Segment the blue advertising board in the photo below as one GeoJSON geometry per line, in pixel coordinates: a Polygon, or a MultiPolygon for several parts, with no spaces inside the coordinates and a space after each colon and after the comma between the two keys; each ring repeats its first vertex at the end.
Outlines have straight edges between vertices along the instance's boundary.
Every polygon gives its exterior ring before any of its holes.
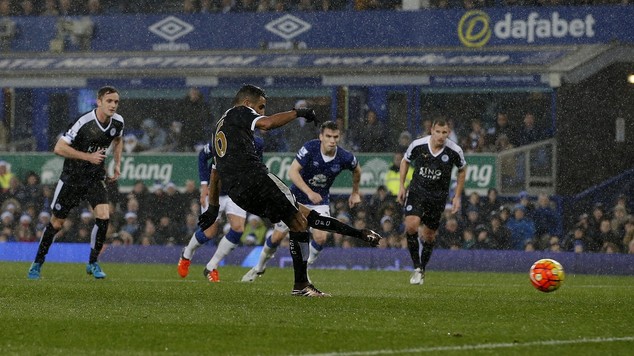
{"type": "MultiPolygon", "coordinates": [[[[383,12],[369,11],[268,13],[141,15],[96,16],[91,18],[11,17],[18,29],[10,47],[17,52],[47,52],[51,47],[51,41],[63,38],[66,51],[80,48],[80,33],[85,30],[93,35],[89,50],[100,52],[236,50],[287,49],[382,49],[389,48],[414,49],[434,47],[483,48],[506,46],[541,46],[594,44],[616,42],[634,44],[634,31],[630,23],[634,15],[634,5],[617,6],[567,7],[517,7],[470,10],[387,11],[383,12]]],[[[236,60],[232,58],[214,58],[213,61],[236,60]]]]}

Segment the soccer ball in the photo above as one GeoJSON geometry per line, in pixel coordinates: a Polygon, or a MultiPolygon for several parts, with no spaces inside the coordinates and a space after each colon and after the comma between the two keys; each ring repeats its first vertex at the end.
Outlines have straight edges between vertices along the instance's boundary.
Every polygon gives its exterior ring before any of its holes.
{"type": "Polygon", "coordinates": [[[552,259],[540,259],[531,266],[529,274],[532,285],[541,292],[551,292],[557,290],[563,282],[565,277],[564,269],[560,263],[552,259]]]}

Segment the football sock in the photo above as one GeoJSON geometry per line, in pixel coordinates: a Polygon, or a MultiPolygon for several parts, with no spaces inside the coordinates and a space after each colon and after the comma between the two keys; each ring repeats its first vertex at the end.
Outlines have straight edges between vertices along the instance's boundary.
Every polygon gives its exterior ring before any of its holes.
{"type": "Polygon", "coordinates": [[[323,249],[323,246],[317,243],[313,240],[311,240],[309,247],[310,253],[307,262],[309,263],[307,264],[312,264],[317,258],[320,253],[323,249]]]}
{"type": "Polygon", "coordinates": [[[202,231],[199,228],[191,237],[189,242],[182,252],[182,257],[186,259],[191,260],[196,250],[202,245],[199,241],[196,235],[197,235],[198,231],[202,231]]]}
{"type": "Polygon", "coordinates": [[[308,224],[309,226],[317,229],[341,234],[357,238],[362,239],[363,233],[359,230],[344,223],[343,223],[336,219],[331,217],[321,215],[314,210],[311,210],[307,217],[308,224]]]}
{"type": "Polygon", "coordinates": [[[262,251],[261,251],[257,265],[256,264],[255,269],[259,272],[263,271],[266,267],[267,262],[273,257],[276,251],[279,244],[275,244],[271,242],[271,237],[268,237],[265,242],[262,251]]]}
{"type": "Polygon", "coordinates": [[[423,244],[423,248],[421,260],[422,264],[422,269],[424,270],[431,257],[435,243],[436,242],[430,242],[424,241],[423,244]]]}
{"type": "Polygon", "coordinates": [[[91,249],[89,259],[89,263],[93,263],[97,262],[100,253],[105,241],[109,220],[107,219],[99,219],[95,219],[95,224],[91,233],[91,249]]]}
{"type": "Polygon", "coordinates": [[[413,264],[414,269],[421,268],[420,245],[418,235],[417,233],[411,235],[406,233],[407,244],[413,264]]]}
{"type": "Polygon", "coordinates": [[[303,287],[308,283],[307,268],[307,260],[304,256],[308,255],[309,232],[295,232],[291,231],[289,234],[289,246],[294,268],[294,280],[296,288],[303,287]]]}
{"type": "Polygon", "coordinates": [[[59,230],[56,230],[50,222],[45,228],[41,237],[36,256],[34,262],[40,264],[44,263],[45,259],[51,245],[52,245],[55,236],[59,230]]]}
{"type": "Polygon", "coordinates": [[[238,246],[242,233],[234,230],[230,229],[228,233],[223,237],[219,243],[216,251],[209,262],[206,267],[210,271],[218,268],[219,263],[234,249],[238,246]]]}

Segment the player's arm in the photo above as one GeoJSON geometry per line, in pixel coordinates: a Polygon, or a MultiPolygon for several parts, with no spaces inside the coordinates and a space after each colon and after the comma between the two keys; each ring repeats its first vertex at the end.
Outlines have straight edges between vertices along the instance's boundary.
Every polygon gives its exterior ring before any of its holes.
{"type": "Polygon", "coordinates": [[[216,220],[218,216],[219,210],[219,204],[220,182],[219,176],[216,169],[212,168],[210,173],[208,189],[209,203],[207,210],[200,215],[198,221],[198,225],[200,229],[204,231],[210,227],[216,220]]]}
{"type": "Polygon", "coordinates": [[[464,188],[466,177],[466,165],[461,168],[458,171],[456,188],[455,189],[454,196],[452,199],[452,213],[455,214],[460,211],[461,207],[461,199],[464,188]]]}
{"type": "Polygon", "coordinates": [[[200,204],[203,208],[207,206],[208,187],[209,178],[210,180],[211,170],[208,162],[212,157],[208,143],[199,153],[198,158],[198,167],[200,186],[200,204]]]}
{"type": "Polygon", "coordinates": [[[406,195],[406,180],[408,171],[410,166],[410,162],[405,159],[402,159],[400,164],[399,171],[399,190],[397,198],[400,204],[404,204],[406,195]]]}
{"type": "Polygon", "coordinates": [[[280,127],[285,125],[295,119],[299,117],[304,117],[306,120],[306,122],[316,122],[317,118],[315,113],[313,109],[299,109],[295,110],[292,110],[271,115],[272,116],[263,116],[257,119],[255,126],[260,129],[266,131],[280,127]]]}
{"type": "Polygon", "coordinates": [[[348,202],[350,208],[354,207],[361,203],[361,197],[359,191],[360,182],[361,178],[361,174],[362,172],[359,163],[352,172],[352,192],[349,198],[348,202]]]}
{"type": "Polygon", "coordinates": [[[101,150],[90,153],[86,152],[79,151],[75,149],[62,137],[57,142],[54,148],[54,153],[65,158],[83,160],[87,161],[93,164],[97,165],[102,163],[106,157],[105,150],[101,150]]]}
{"type": "Polygon", "coordinates": [[[121,159],[123,147],[123,140],[121,136],[120,136],[113,139],[112,143],[113,147],[113,159],[114,161],[113,176],[108,178],[111,180],[117,180],[120,176],[121,159]]]}
{"type": "Polygon", "coordinates": [[[292,163],[289,169],[289,176],[293,184],[308,196],[309,200],[314,204],[318,204],[323,201],[323,197],[319,194],[313,191],[308,185],[302,178],[300,172],[302,168],[301,164],[295,159],[292,163]]]}

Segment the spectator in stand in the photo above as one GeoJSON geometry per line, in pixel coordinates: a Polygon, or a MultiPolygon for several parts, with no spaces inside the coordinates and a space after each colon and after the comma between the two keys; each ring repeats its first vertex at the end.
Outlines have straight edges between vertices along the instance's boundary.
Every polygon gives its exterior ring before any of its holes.
{"type": "MultiPolygon", "coordinates": [[[[600,233],[600,227],[602,219],[607,218],[605,213],[605,209],[603,204],[599,202],[594,205],[591,216],[589,218],[588,223],[587,234],[589,235],[590,239],[594,240],[600,233]]],[[[597,250],[602,246],[598,245],[597,250]]],[[[596,250],[592,252],[597,252],[596,250]]]]}
{"type": "Polygon", "coordinates": [[[123,139],[123,151],[127,154],[138,152],[142,150],[141,146],[139,145],[139,141],[136,135],[132,134],[126,134],[123,139]]]}
{"type": "Polygon", "coordinates": [[[38,14],[36,10],[32,1],[30,0],[22,0],[20,3],[20,7],[19,16],[37,16],[38,14]]]}
{"type": "Polygon", "coordinates": [[[139,144],[141,150],[156,150],[162,148],[166,143],[166,139],[167,135],[164,129],[160,127],[154,119],[148,118],[143,121],[142,126],[143,133],[140,139],[139,144]]]}
{"type": "Polygon", "coordinates": [[[284,12],[288,11],[288,9],[287,0],[275,0],[274,4],[273,5],[273,11],[278,12],[284,12]]]}
{"type": "Polygon", "coordinates": [[[365,122],[361,127],[357,134],[356,140],[359,145],[359,150],[362,152],[384,152],[386,148],[386,130],[382,123],[378,119],[376,112],[372,110],[368,110],[365,118],[365,122]]]}
{"type": "Polygon", "coordinates": [[[163,146],[162,151],[167,152],[189,152],[192,150],[182,144],[185,139],[183,136],[182,129],[183,124],[179,121],[175,120],[172,121],[168,130],[166,138],[165,146],[163,146]]]}
{"type": "Polygon", "coordinates": [[[523,124],[518,131],[517,138],[517,146],[527,145],[528,144],[537,142],[544,139],[544,135],[541,129],[537,127],[534,114],[529,112],[524,115],[523,124]]]}
{"type": "Polygon", "coordinates": [[[476,210],[482,217],[483,209],[483,205],[481,201],[480,197],[478,193],[474,191],[474,192],[470,193],[468,199],[463,206],[463,214],[465,218],[467,217],[467,213],[470,208],[472,208],[476,210]]]}
{"type": "Polygon", "coordinates": [[[500,250],[511,250],[511,231],[503,224],[499,214],[492,214],[489,218],[489,238],[491,242],[491,247],[500,250]]]}
{"type": "Polygon", "coordinates": [[[181,13],[186,14],[193,14],[197,12],[196,9],[194,2],[194,0],[183,0],[181,9],[181,13]]]}
{"type": "Polygon", "coordinates": [[[91,16],[95,16],[102,15],[103,13],[103,9],[102,9],[100,0],[87,0],[86,5],[86,9],[85,11],[86,15],[91,16]]]}
{"type": "Polygon", "coordinates": [[[13,242],[17,240],[14,234],[15,222],[14,214],[8,211],[3,211],[0,216],[1,232],[2,238],[2,242],[13,242]]]}
{"type": "Polygon", "coordinates": [[[268,0],[259,0],[256,12],[267,12],[271,11],[272,7],[270,1],[268,0]]]}
{"type": "Polygon", "coordinates": [[[43,16],[58,16],[59,12],[57,8],[57,1],[55,0],[45,0],[44,4],[44,8],[41,14],[43,16]]]}
{"type": "MultiPolygon", "coordinates": [[[[634,239],[634,217],[630,217],[626,223],[625,224],[624,231],[625,229],[623,240],[623,244],[626,248],[627,247],[631,246],[632,242],[634,239]]],[[[632,253],[629,249],[627,253],[632,253]]]]}
{"type": "MultiPolygon", "coordinates": [[[[400,165],[403,158],[403,152],[396,152],[393,156],[392,166],[388,170],[385,175],[384,180],[384,184],[388,191],[395,197],[398,193],[400,185],[400,165]]],[[[407,188],[413,176],[413,168],[410,167],[407,174],[405,183],[405,187],[407,188]]]]}
{"type": "Polygon", "coordinates": [[[312,0],[299,0],[297,1],[296,10],[298,11],[311,12],[316,10],[315,5],[312,0]]]}
{"type": "Polygon", "coordinates": [[[613,217],[611,221],[611,225],[612,229],[617,236],[623,237],[625,234],[625,226],[626,222],[630,220],[630,215],[628,215],[625,207],[621,205],[616,205],[613,209],[613,217]]]}
{"type": "Polygon", "coordinates": [[[0,192],[6,192],[10,187],[10,182],[14,175],[9,171],[8,164],[5,160],[0,160],[0,192]]]}
{"type": "Polygon", "coordinates": [[[557,214],[552,205],[553,205],[548,195],[544,193],[539,193],[538,195],[537,204],[532,215],[532,218],[535,224],[536,236],[540,237],[546,234],[558,236],[562,233],[559,230],[559,226],[557,214]]]}
{"type": "Polygon", "coordinates": [[[169,182],[165,187],[165,198],[164,203],[169,207],[166,211],[172,222],[180,224],[184,222],[184,214],[189,207],[188,201],[186,204],[181,194],[177,189],[176,185],[172,182],[169,182]]]}
{"type": "Polygon", "coordinates": [[[340,134],[339,146],[349,151],[353,151],[357,150],[357,149],[352,141],[348,135],[348,132],[345,120],[341,117],[337,117],[335,121],[339,130],[340,134]]]}
{"type": "Polygon", "coordinates": [[[466,148],[467,152],[483,152],[486,147],[486,132],[482,126],[480,119],[473,119],[471,122],[471,130],[468,135],[468,144],[462,146],[466,148]]]}
{"type": "Polygon", "coordinates": [[[153,185],[152,192],[149,197],[148,201],[151,202],[147,207],[147,218],[151,218],[155,221],[158,222],[161,217],[166,216],[170,216],[169,210],[173,209],[173,207],[168,205],[168,201],[167,197],[165,193],[165,187],[159,181],[153,185]]]}
{"type": "Polygon", "coordinates": [[[599,231],[599,235],[594,239],[595,244],[594,248],[596,249],[596,245],[599,245],[599,251],[604,252],[609,248],[617,253],[622,253],[624,250],[623,241],[623,237],[619,236],[612,231],[612,226],[610,218],[604,218],[600,223],[599,231]]]}
{"type": "Polygon", "coordinates": [[[236,4],[236,11],[241,12],[256,12],[257,10],[258,4],[256,0],[238,0],[236,4]]]}
{"type": "Polygon", "coordinates": [[[184,233],[177,222],[171,220],[168,215],[164,215],[158,218],[159,223],[156,227],[156,232],[154,238],[157,244],[162,245],[170,246],[179,245],[185,243],[181,237],[184,233]]]}
{"type": "Polygon", "coordinates": [[[219,7],[219,11],[222,13],[227,13],[236,11],[235,6],[234,0],[221,0],[220,6],[219,7]]]}
{"type": "Polygon", "coordinates": [[[72,0],[59,0],[59,6],[58,11],[60,16],[73,16],[78,14],[78,12],[74,5],[73,6],[72,0]]]}
{"type": "Polygon", "coordinates": [[[27,193],[24,187],[18,178],[14,176],[12,176],[9,183],[9,188],[2,194],[5,200],[15,200],[22,209],[27,201],[27,193]]]}
{"type": "Polygon", "coordinates": [[[487,217],[494,213],[497,213],[502,206],[502,204],[499,199],[498,192],[496,188],[489,188],[487,192],[487,197],[482,203],[482,209],[481,207],[483,217],[487,217]]]}
{"type": "Polygon", "coordinates": [[[144,222],[147,215],[143,212],[147,212],[149,207],[152,203],[150,202],[151,196],[147,187],[143,180],[137,180],[134,184],[131,191],[125,195],[125,199],[122,199],[127,206],[127,211],[134,211],[138,214],[139,221],[144,222]],[[134,199],[137,209],[131,209],[130,203],[134,199]]]}
{"type": "Polygon", "coordinates": [[[398,141],[398,145],[396,149],[396,152],[404,153],[412,142],[412,134],[407,131],[402,131],[399,136],[398,141]]]}
{"type": "Polygon", "coordinates": [[[462,232],[461,245],[461,249],[465,250],[469,250],[474,249],[474,248],[476,241],[475,234],[474,230],[470,227],[466,227],[462,232]]]}
{"type": "Polygon", "coordinates": [[[511,146],[514,146],[516,142],[516,129],[512,125],[509,120],[508,114],[505,112],[498,112],[495,126],[489,129],[487,133],[487,140],[489,145],[497,143],[499,138],[503,135],[507,137],[509,142],[511,146]]]}
{"type": "Polygon", "coordinates": [[[518,203],[513,210],[513,217],[507,221],[506,226],[511,232],[511,249],[516,250],[524,250],[528,242],[533,243],[535,236],[535,227],[533,221],[526,217],[526,207],[518,203]]]}
{"type": "Polygon", "coordinates": [[[509,137],[506,134],[502,134],[497,137],[492,147],[489,147],[489,150],[493,152],[502,152],[511,149],[515,147],[511,144],[509,137]]]}
{"type": "Polygon", "coordinates": [[[479,209],[475,206],[470,206],[466,209],[464,229],[469,229],[473,232],[475,232],[475,229],[483,223],[482,219],[481,218],[480,209],[479,209]]]}
{"type": "Polygon", "coordinates": [[[217,10],[212,0],[201,0],[200,3],[200,8],[199,12],[207,14],[208,13],[212,13],[217,12],[217,10]]]}
{"type": "Polygon", "coordinates": [[[443,225],[441,225],[438,231],[438,236],[436,242],[436,247],[443,249],[460,249],[462,246],[461,239],[462,241],[462,230],[459,225],[457,218],[454,216],[452,216],[447,219],[443,225]]]}
{"type": "Polygon", "coordinates": [[[370,198],[367,205],[367,210],[371,212],[370,215],[370,219],[377,222],[380,220],[384,213],[385,208],[389,206],[396,206],[396,196],[389,191],[385,185],[380,185],[377,189],[375,193],[370,198]]]}
{"type": "Polygon", "coordinates": [[[138,215],[133,211],[129,211],[124,215],[125,223],[121,227],[120,231],[122,231],[130,235],[133,241],[138,241],[141,235],[142,230],[141,225],[138,220],[138,215]]]}
{"type": "Polygon", "coordinates": [[[475,249],[494,249],[493,244],[489,235],[489,229],[484,225],[479,225],[475,231],[475,243],[473,247],[475,249]]]}
{"type": "Polygon", "coordinates": [[[47,226],[50,221],[51,215],[48,211],[43,211],[38,214],[38,219],[35,225],[35,230],[36,238],[38,241],[41,237],[45,227],[47,226]]]}
{"type": "Polygon", "coordinates": [[[535,208],[534,204],[531,200],[530,195],[525,191],[521,191],[518,195],[519,204],[523,206],[525,208],[525,212],[526,216],[532,219],[535,208]]]}
{"type": "Polygon", "coordinates": [[[572,231],[568,233],[568,234],[563,242],[562,246],[565,251],[571,251],[577,253],[582,253],[586,251],[586,247],[588,244],[587,238],[585,232],[585,230],[581,224],[577,224],[572,231]]]}
{"type": "Polygon", "coordinates": [[[181,137],[182,141],[182,150],[185,152],[199,151],[199,148],[205,144],[211,136],[211,125],[208,124],[213,122],[210,107],[205,101],[201,91],[197,88],[191,87],[188,91],[187,95],[182,102],[180,110],[183,136],[181,137]]]}
{"type": "MultiPolygon", "coordinates": [[[[184,202],[186,206],[192,203],[192,201],[199,202],[200,198],[200,193],[201,193],[198,189],[194,180],[188,179],[185,183],[185,187],[184,192],[181,193],[184,202]]],[[[196,215],[199,214],[199,210],[197,209],[193,211],[196,215]]]]}
{"type": "Polygon", "coordinates": [[[0,0],[0,16],[3,17],[8,17],[13,15],[13,14],[11,6],[11,1],[9,0],[0,0]]]}
{"type": "Polygon", "coordinates": [[[30,170],[27,174],[24,187],[23,187],[25,194],[24,193],[25,198],[21,203],[25,205],[28,204],[32,204],[35,206],[38,213],[42,209],[44,200],[43,191],[42,187],[40,183],[40,178],[38,174],[30,170]]]}

